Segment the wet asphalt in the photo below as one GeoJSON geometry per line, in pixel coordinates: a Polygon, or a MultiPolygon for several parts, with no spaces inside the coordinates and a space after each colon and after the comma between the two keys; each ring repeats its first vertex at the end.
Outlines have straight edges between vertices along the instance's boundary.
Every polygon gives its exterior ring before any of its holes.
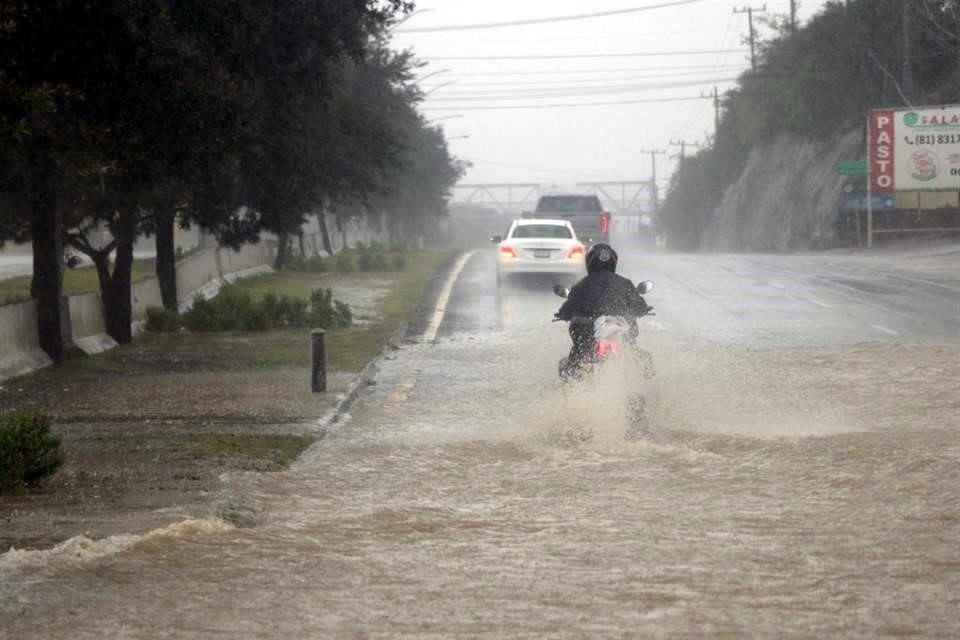
{"type": "MultiPolygon", "coordinates": [[[[620,272],[634,281],[653,280],[657,288],[646,299],[655,309],[656,316],[641,321],[647,330],[667,333],[676,338],[736,344],[740,346],[803,346],[852,344],[877,341],[936,342],[960,339],[960,252],[912,253],[759,255],[670,254],[623,239],[615,243],[620,252],[620,272]]],[[[470,260],[455,286],[440,336],[547,323],[562,301],[550,291],[560,279],[545,275],[514,278],[504,286],[497,286],[494,248],[481,248],[470,260]]]]}

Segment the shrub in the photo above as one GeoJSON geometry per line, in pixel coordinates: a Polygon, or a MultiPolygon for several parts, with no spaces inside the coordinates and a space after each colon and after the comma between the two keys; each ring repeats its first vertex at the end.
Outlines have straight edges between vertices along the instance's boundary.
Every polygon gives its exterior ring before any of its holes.
{"type": "Polygon", "coordinates": [[[331,328],[352,326],[352,312],[349,305],[333,299],[331,289],[317,289],[312,292],[309,300],[269,292],[259,299],[254,298],[251,293],[234,285],[224,286],[217,298],[207,300],[197,296],[191,310],[182,316],[183,324],[191,331],[199,332],[222,331],[262,331],[280,327],[301,328],[306,327],[331,328]]]}
{"type": "Polygon", "coordinates": [[[0,493],[35,486],[56,471],[63,462],[59,436],[50,432],[50,419],[43,414],[32,412],[19,412],[6,417],[0,423],[0,493]]]}
{"type": "Polygon", "coordinates": [[[377,241],[372,241],[369,246],[369,251],[375,253],[382,253],[386,251],[386,247],[381,243],[377,241]]]}
{"type": "Polygon", "coordinates": [[[372,258],[371,262],[372,270],[377,271],[383,271],[387,270],[388,266],[387,260],[385,256],[381,253],[371,254],[372,258]]]}
{"type": "Polygon", "coordinates": [[[308,258],[298,255],[289,257],[287,262],[284,267],[285,270],[299,272],[324,272],[328,271],[328,265],[324,258],[318,255],[312,256],[308,258]]]}
{"type": "Polygon", "coordinates": [[[357,269],[363,272],[370,272],[373,268],[373,254],[367,253],[360,253],[357,258],[357,269]]]}
{"type": "Polygon", "coordinates": [[[336,324],[339,327],[346,328],[352,326],[353,322],[352,310],[350,305],[339,300],[334,300],[334,316],[336,324]]]}
{"type": "Polygon", "coordinates": [[[178,331],[180,327],[180,317],[177,312],[158,307],[147,307],[146,314],[146,321],[145,326],[146,330],[155,333],[174,333],[178,331]]]}
{"type": "Polygon", "coordinates": [[[299,327],[306,326],[307,308],[308,304],[306,300],[287,296],[280,296],[274,313],[271,317],[274,325],[279,326],[299,327]]]}
{"type": "Polygon", "coordinates": [[[189,331],[198,332],[217,331],[221,329],[216,306],[210,301],[206,299],[201,295],[197,293],[195,296],[190,310],[182,316],[183,324],[189,331]]]}
{"type": "Polygon", "coordinates": [[[334,300],[330,289],[319,288],[311,291],[310,304],[310,311],[308,316],[309,326],[316,328],[344,328],[352,325],[352,311],[349,305],[339,300],[334,300]]]}
{"type": "Polygon", "coordinates": [[[326,261],[322,256],[317,255],[310,258],[308,262],[309,267],[309,271],[314,272],[327,272],[329,269],[326,261]]]}
{"type": "Polygon", "coordinates": [[[338,253],[334,261],[334,265],[337,272],[344,273],[349,273],[355,271],[352,257],[348,251],[345,250],[338,253]]]}
{"type": "Polygon", "coordinates": [[[392,266],[395,271],[401,271],[405,270],[406,266],[406,260],[405,256],[401,254],[398,254],[393,257],[392,262],[392,266]]]}
{"type": "Polygon", "coordinates": [[[213,305],[216,310],[219,329],[224,331],[243,330],[248,323],[257,324],[260,314],[257,313],[257,306],[250,292],[230,283],[222,287],[219,293],[213,301],[213,305]]]}

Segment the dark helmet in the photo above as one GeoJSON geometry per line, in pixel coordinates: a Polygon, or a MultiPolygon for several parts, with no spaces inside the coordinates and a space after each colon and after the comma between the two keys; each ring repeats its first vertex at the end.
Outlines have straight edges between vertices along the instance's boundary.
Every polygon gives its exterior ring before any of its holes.
{"type": "Polygon", "coordinates": [[[586,256],[586,265],[588,273],[592,273],[605,270],[615,273],[618,260],[618,256],[615,250],[609,245],[605,243],[599,243],[593,245],[589,250],[586,256]]]}

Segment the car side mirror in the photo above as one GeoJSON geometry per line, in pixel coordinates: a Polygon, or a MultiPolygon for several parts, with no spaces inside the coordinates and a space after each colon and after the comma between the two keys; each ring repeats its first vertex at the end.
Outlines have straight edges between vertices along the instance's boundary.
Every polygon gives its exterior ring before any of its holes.
{"type": "Polygon", "coordinates": [[[651,293],[654,289],[654,283],[651,281],[642,281],[637,286],[637,290],[641,295],[651,293]]]}
{"type": "Polygon", "coordinates": [[[563,298],[567,298],[570,292],[569,289],[561,285],[557,284],[552,289],[554,293],[558,296],[563,298]]]}
{"type": "Polygon", "coordinates": [[[498,235],[494,235],[490,237],[490,242],[498,244],[502,242],[502,236],[498,235]]]}

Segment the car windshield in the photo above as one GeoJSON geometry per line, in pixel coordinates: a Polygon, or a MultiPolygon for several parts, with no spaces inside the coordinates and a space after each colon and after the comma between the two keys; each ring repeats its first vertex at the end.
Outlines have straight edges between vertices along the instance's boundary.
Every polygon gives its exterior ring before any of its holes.
{"type": "Polygon", "coordinates": [[[540,199],[537,207],[537,211],[541,211],[564,212],[568,213],[577,212],[602,212],[602,208],[600,204],[599,199],[595,196],[546,196],[540,199]]]}
{"type": "Polygon", "coordinates": [[[515,228],[512,235],[513,238],[539,238],[562,239],[569,239],[573,237],[571,231],[568,227],[559,225],[533,224],[535,225],[522,225],[515,228]]]}

